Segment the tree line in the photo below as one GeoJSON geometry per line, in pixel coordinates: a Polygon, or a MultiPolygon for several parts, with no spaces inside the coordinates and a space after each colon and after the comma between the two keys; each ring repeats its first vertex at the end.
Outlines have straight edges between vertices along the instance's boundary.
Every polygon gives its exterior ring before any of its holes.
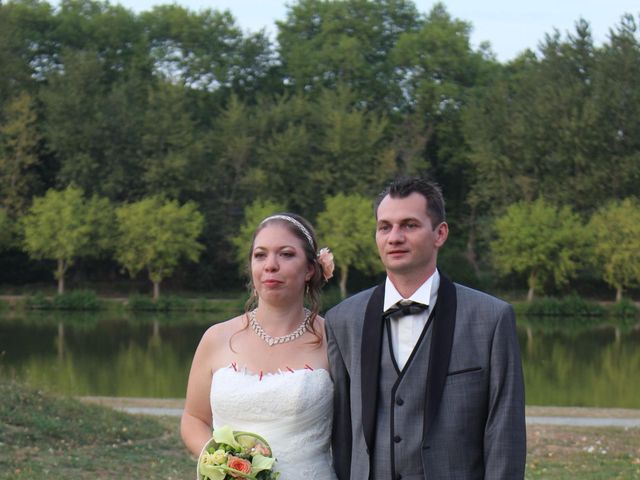
{"type": "MultiPolygon", "coordinates": [[[[55,277],[58,282],[58,294],[65,293],[65,279],[68,269],[78,261],[93,257],[105,257],[116,262],[133,277],[144,271],[153,285],[153,299],[159,299],[161,282],[172,274],[183,260],[197,261],[204,246],[199,240],[203,229],[204,217],[192,201],[181,205],[176,201],[161,196],[147,197],[129,204],[113,205],[104,197],[94,196],[88,199],[80,188],[70,186],[62,191],[51,189],[42,197],[36,197],[28,211],[13,228],[21,242],[20,246],[33,260],[44,259],[56,262],[55,277]]],[[[327,209],[318,216],[320,233],[334,248],[339,257],[336,263],[340,272],[339,286],[343,297],[347,294],[346,286],[349,269],[353,267],[373,273],[381,268],[370,235],[375,225],[369,213],[369,200],[357,195],[347,196],[340,194],[327,200],[327,209]]],[[[267,216],[285,209],[281,204],[257,201],[246,207],[243,224],[237,234],[231,238],[238,265],[247,267],[253,234],[257,224],[267,216]]],[[[0,227],[9,222],[4,214],[0,219],[0,227]]]]}
{"type": "MultiPolygon", "coordinates": [[[[47,259],[57,261],[55,276],[58,281],[58,294],[64,293],[64,282],[67,271],[78,259],[103,255],[114,260],[133,277],[144,270],[153,285],[153,299],[159,299],[161,280],[171,276],[182,260],[197,261],[204,245],[198,241],[203,229],[204,217],[193,202],[183,204],[158,196],[145,198],[133,203],[115,206],[102,197],[85,198],[81,189],[71,186],[62,191],[49,190],[44,197],[36,197],[28,211],[19,221],[22,248],[34,259],[47,259]]],[[[494,267],[500,274],[519,273],[528,276],[528,300],[532,301],[535,291],[549,284],[560,287],[575,277],[579,268],[592,266],[604,282],[616,290],[616,300],[620,302],[624,288],[632,286],[640,277],[640,253],[637,248],[640,231],[640,204],[632,198],[602,206],[586,224],[568,207],[557,208],[540,197],[536,201],[512,204],[495,222],[496,237],[490,244],[494,267]]],[[[371,234],[375,227],[369,200],[361,195],[338,194],[325,200],[326,209],[317,216],[318,234],[333,250],[339,275],[340,294],[344,298],[347,294],[347,278],[351,269],[371,274],[382,270],[371,234]]],[[[243,224],[230,241],[235,250],[235,258],[239,266],[246,269],[254,228],[264,217],[287,208],[274,202],[256,201],[246,207],[243,224]]],[[[0,224],[7,219],[0,216],[0,224]]]]}
{"type": "MultiPolygon", "coordinates": [[[[336,253],[339,283],[345,290],[349,268],[370,276],[377,270],[349,242],[372,245],[373,230],[344,239],[364,215],[372,216],[371,208],[349,209],[344,202],[353,197],[371,199],[393,176],[418,174],[434,177],[444,189],[452,234],[442,256],[443,267],[457,279],[476,285],[509,285],[515,280],[535,289],[555,292],[571,277],[588,285],[606,269],[603,249],[599,261],[566,263],[558,248],[535,254],[546,259],[561,257],[562,273],[511,265],[501,259],[502,222],[515,222],[517,207],[532,215],[540,206],[573,215],[585,239],[595,236],[597,216],[612,205],[629,205],[623,220],[637,215],[640,178],[640,40],[634,14],[623,14],[602,45],[595,46],[587,19],[577,19],[573,33],[547,32],[536,50],[527,50],[509,63],[499,63],[487,43],[473,49],[469,39],[471,23],[452,17],[441,3],[424,14],[409,0],[300,0],[290,4],[273,40],[264,32],[243,32],[229,12],[213,10],[194,12],[176,5],[163,5],[139,14],[105,2],[66,0],[56,6],[36,0],[18,0],[0,4],[0,233],[2,282],[10,283],[29,259],[15,260],[19,251],[27,251],[25,220],[45,196],[78,188],[89,212],[107,210],[91,203],[94,197],[122,209],[143,203],[138,219],[157,213],[165,203],[201,214],[197,263],[176,265],[187,288],[206,289],[241,283],[234,239],[240,235],[247,213],[257,205],[271,205],[298,212],[313,221],[336,253]]],[[[640,282],[637,256],[627,255],[624,281],[609,282],[618,293],[640,282]]],[[[532,257],[535,229],[522,227],[521,256],[532,257]]],[[[631,237],[621,223],[609,226],[610,234],[623,232],[623,241],[631,237]]],[[[106,225],[124,227],[126,214],[106,225]]],[[[99,268],[88,259],[75,268],[99,268]]],[[[98,244],[90,240],[88,249],[97,252],[98,244]]],[[[580,248],[573,257],[588,257],[580,248]]]]}

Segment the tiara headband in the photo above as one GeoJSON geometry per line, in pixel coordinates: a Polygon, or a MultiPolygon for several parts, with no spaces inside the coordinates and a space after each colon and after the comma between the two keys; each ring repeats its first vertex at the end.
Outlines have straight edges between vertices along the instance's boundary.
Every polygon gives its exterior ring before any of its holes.
{"type": "Polygon", "coordinates": [[[305,226],[300,222],[294,218],[287,215],[274,215],[266,218],[259,224],[262,225],[266,222],[272,220],[278,219],[287,221],[291,223],[297,227],[303,234],[307,239],[313,251],[314,247],[313,240],[311,235],[305,226]]]}
{"type": "MultiPolygon", "coordinates": [[[[334,262],[333,255],[328,248],[322,248],[317,254],[317,260],[322,270],[322,274],[325,282],[332,278],[334,269],[334,262]]],[[[290,216],[281,214],[267,217],[259,224],[262,225],[269,220],[283,220],[293,224],[296,228],[300,230],[307,239],[310,245],[312,250],[314,250],[314,245],[313,240],[309,231],[301,222],[290,216]]]]}

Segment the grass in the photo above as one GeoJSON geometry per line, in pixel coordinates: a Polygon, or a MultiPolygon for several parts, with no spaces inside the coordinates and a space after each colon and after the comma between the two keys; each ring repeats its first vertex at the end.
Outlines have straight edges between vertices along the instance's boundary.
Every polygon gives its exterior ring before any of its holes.
{"type": "Polygon", "coordinates": [[[582,427],[528,425],[528,450],[526,480],[540,479],[565,480],[629,480],[640,479],[640,428],[582,427]]]}
{"type": "MultiPolygon", "coordinates": [[[[76,400],[49,395],[8,381],[0,386],[0,479],[101,479],[124,478],[185,479],[194,477],[195,461],[186,451],[179,437],[177,418],[130,415],[101,406],[83,403],[76,400]]],[[[528,451],[526,479],[564,480],[575,479],[593,480],[640,479],[640,428],[607,428],[530,425],[528,429],[528,451]]]]}
{"type": "Polygon", "coordinates": [[[191,458],[183,446],[178,434],[178,420],[174,418],[152,418],[125,414],[105,407],[84,404],[76,400],[51,396],[10,382],[0,386],[0,479],[76,479],[139,478],[176,479],[193,478],[195,461],[191,458]]]}

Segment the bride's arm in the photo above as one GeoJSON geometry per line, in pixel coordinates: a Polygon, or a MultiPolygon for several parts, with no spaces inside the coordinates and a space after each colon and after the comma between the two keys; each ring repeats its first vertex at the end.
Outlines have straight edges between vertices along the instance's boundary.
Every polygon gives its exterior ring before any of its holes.
{"type": "Polygon", "coordinates": [[[188,449],[195,455],[199,455],[206,442],[212,437],[212,415],[210,403],[210,393],[212,377],[211,367],[214,341],[212,327],[204,335],[194,354],[188,381],[185,406],[181,421],[181,436],[188,449]]]}

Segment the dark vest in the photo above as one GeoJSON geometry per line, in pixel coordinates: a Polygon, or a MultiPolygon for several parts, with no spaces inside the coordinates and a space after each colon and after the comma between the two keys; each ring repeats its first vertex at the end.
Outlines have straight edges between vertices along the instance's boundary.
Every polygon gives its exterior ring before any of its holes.
{"type": "Polygon", "coordinates": [[[379,380],[377,420],[376,424],[375,445],[373,453],[371,479],[378,480],[402,479],[407,480],[424,479],[421,450],[422,446],[426,390],[432,328],[430,328],[433,316],[433,311],[420,337],[401,372],[393,355],[389,322],[394,320],[387,319],[384,329],[379,380]]]}

